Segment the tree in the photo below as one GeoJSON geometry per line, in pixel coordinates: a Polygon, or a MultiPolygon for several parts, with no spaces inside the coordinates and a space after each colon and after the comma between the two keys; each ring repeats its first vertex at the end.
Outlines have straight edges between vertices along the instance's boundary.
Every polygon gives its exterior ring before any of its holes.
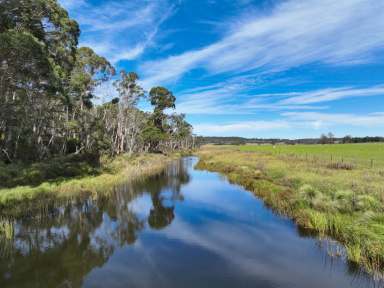
{"type": "Polygon", "coordinates": [[[322,144],[327,144],[329,140],[328,139],[327,135],[324,134],[323,133],[320,137],[319,143],[322,144]]]}
{"type": "Polygon", "coordinates": [[[66,118],[66,133],[65,138],[69,140],[64,142],[67,146],[64,151],[78,153],[83,150],[94,151],[98,150],[97,142],[99,142],[99,131],[94,130],[100,128],[97,124],[97,109],[93,109],[93,101],[92,103],[94,89],[104,81],[106,81],[115,74],[114,68],[105,58],[98,55],[90,48],[86,47],[82,47],[77,50],[75,64],[70,76],[68,91],[66,118]]]}
{"type": "Polygon", "coordinates": [[[2,0],[0,4],[0,14],[1,24],[0,32],[12,31],[21,34],[33,36],[34,40],[40,43],[45,50],[47,59],[49,59],[56,76],[63,80],[67,79],[72,69],[75,62],[76,49],[80,32],[77,22],[69,18],[67,11],[60,6],[56,0],[2,0]]]}
{"type": "Polygon", "coordinates": [[[79,31],[77,23],[69,18],[67,13],[55,0],[22,0],[18,1],[4,0],[0,2],[0,17],[1,21],[0,36],[0,92],[1,102],[0,147],[2,157],[6,156],[8,161],[19,157],[25,160],[39,159],[48,155],[56,134],[57,126],[61,122],[55,121],[63,111],[62,101],[65,97],[64,89],[68,82],[68,76],[73,67],[79,31]]]}
{"type": "Polygon", "coordinates": [[[113,149],[115,153],[119,154],[127,151],[132,154],[139,140],[139,135],[145,122],[143,115],[136,107],[141,97],[144,97],[144,91],[137,82],[139,78],[135,72],[126,73],[123,69],[120,73],[120,78],[114,82],[114,85],[119,94],[119,99],[115,137],[113,141],[114,149],[113,149]]]}
{"type": "Polygon", "coordinates": [[[105,58],[98,55],[89,47],[82,47],[76,50],[76,62],[70,76],[70,84],[69,91],[71,98],[71,104],[77,103],[82,111],[84,107],[91,108],[92,106],[93,92],[96,86],[100,85],[104,81],[106,81],[116,73],[113,67],[105,58]]]}
{"type": "Polygon", "coordinates": [[[164,122],[165,118],[166,120],[166,115],[164,114],[164,110],[168,108],[175,108],[175,103],[176,99],[174,95],[167,89],[163,87],[155,87],[151,89],[149,94],[150,98],[150,102],[153,107],[154,105],[154,109],[153,116],[155,126],[163,132],[165,131],[164,122]]]}
{"type": "Polygon", "coordinates": [[[169,117],[169,125],[171,137],[170,144],[170,150],[182,149],[183,150],[188,149],[192,143],[192,127],[185,119],[185,114],[175,114],[177,113],[173,114],[169,117]]]}
{"type": "Polygon", "coordinates": [[[96,54],[91,48],[85,47],[78,48],[79,26],[55,0],[0,0],[0,159],[6,162],[17,160],[33,162],[58,155],[88,153],[98,156],[99,153],[108,153],[112,155],[129,152],[152,151],[166,152],[177,149],[187,149],[191,143],[191,127],[185,120],[184,115],[166,115],[166,109],[175,108],[175,96],[164,87],[154,87],[149,94],[149,99],[154,108],[153,113],[145,113],[136,107],[141,99],[145,99],[145,93],[138,83],[139,76],[134,72],[126,73],[123,69],[114,84],[119,96],[108,103],[98,103],[94,100],[95,88],[103,82],[111,79],[115,74],[115,70],[108,60],[96,54]]]}
{"type": "Polygon", "coordinates": [[[144,91],[142,87],[137,84],[139,77],[135,72],[126,73],[124,69],[120,73],[120,79],[115,81],[114,85],[119,94],[120,99],[120,103],[126,108],[131,108],[136,106],[140,98],[144,96],[144,91]]]}
{"type": "Polygon", "coordinates": [[[343,139],[342,141],[344,144],[348,143],[352,143],[353,140],[351,136],[350,135],[346,135],[343,139]]]}

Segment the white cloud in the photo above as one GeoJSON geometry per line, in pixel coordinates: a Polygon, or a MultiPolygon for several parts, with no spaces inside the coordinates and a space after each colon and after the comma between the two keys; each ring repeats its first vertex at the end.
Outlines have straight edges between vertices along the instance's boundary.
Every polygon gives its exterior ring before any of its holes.
{"type": "Polygon", "coordinates": [[[384,112],[380,112],[372,113],[365,115],[334,113],[303,112],[286,112],[281,115],[289,119],[289,121],[294,121],[300,123],[307,123],[311,125],[314,125],[319,128],[322,127],[328,127],[340,125],[352,126],[361,127],[384,127],[384,112]]]}
{"type": "Polygon", "coordinates": [[[108,102],[117,97],[118,97],[118,93],[116,89],[113,85],[114,79],[111,79],[111,80],[101,83],[101,85],[97,86],[93,94],[96,96],[95,103],[99,104],[100,103],[104,103],[108,102]]]}
{"type": "Polygon", "coordinates": [[[256,81],[249,81],[248,75],[243,77],[236,77],[226,82],[222,82],[206,86],[198,87],[180,92],[177,108],[179,112],[191,114],[253,114],[262,111],[307,110],[322,110],[328,108],[327,106],[322,106],[316,105],[343,99],[361,97],[384,97],[384,86],[380,85],[368,87],[347,87],[329,88],[299,92],[275,93],[254,94],[248,91],[262,85],[256,81]]]}
{"type": "Polygon", "coordinates": [[[359,88],[347,87],[335,88],[323,89],[319,90],[300,93],[295,93],[279,94],[285,96],[294,96],[288,98],[281,101],[280,100],[280,104],[295,104],[299,105],[325,102],[334,101],[347,98],[356,97],[380,96],[384,96],[384,86],[380,85],[366,88],[359,88]]]}
{"type": "MultiPolygon", "coordinates": [[[[379,112],[362,115],[349,113],[330,113],[308,112],[285,112],[280,114],[278,119],[266,121],[259,120],[251,121],[236,121],[231,123],[217,124],[206,123],[194,125],[194,133],[199,135],[214,136],[234,136],[255,137],[258,135],[280,135],[279,137],[285,137],[281,135],[296,135],[298,137],[303,137],[301,133],[296,133],[300,131],[313,134],[314,131],[320,131],[337,129],[341,133],[347,134],[351,127],[363,128],[384,127],[384,112],[379,112]]],[[[315,135],[320,133],[315,132],[315,135]]]]}
{"type": "Polygon", "coordinates": [[[370,61],[377,51],[384,47],[384,16],[384,2],[369,0],[310,0],[304,1],[293,0],[281,2],[270,14],[247,19],[234,27],[228,35],[221,40],[208,46],[163,59],[147,62],[142,65],[141,71],[146,78],[146,82],[151,84],[156,83],[162,84],[176,80],[189,71],[198,67],[204,68],[210,73],[234,72],[256,70],[262,73],[267,73],[289,69],[300,65],[317,62],[335,65],[355,64],[370,61]]]}
{"type": "Polygon", "coordinates": [[[114,64],[122,60],[132,60],[137,58],[144,53],[146,49],[154,45],[155,41],[160,25],[172,15],[176,6],[169,3],[169,0],[148,1],[130,0],[116,1],[116,0],[105,2],[100,5],[93,5],[89,2],[82,1],[80,4],[72,0],[61,0],[62,5],[70,11],[72,17],[78,21],[81,27],[82,35],[80,45],[92,47],[99,54],[107,58],[114,64]]]}
{"type": "Polygon", "coordinates": [[[274,121],[249,121],[239,122],[224,124],[198,124],[194,125],[194,133],[199,135],[220,136],[248,135],[255,135],[257,132],[269,130],[284,129],[290,128],[290,124],[286,121],[282,120],[278,120],[274,121]]]}
{"type": "Polygon", "coordinates": [[[60,5],[66,9],[72,9],[77,8],[85,4],[85,0],[59,0],[60,5]]]}
{"type": "Polygon", "coordinates": [[[99,7],[92,8],[92,17],[89,17],[89,13],[79,14],[78,20],[84,27],[85,31],[90,32],[97,31],[111,33],[118,33],[129,28],[133,29],[134,27],[148,25],[146,24],[151,24],[157,6],[153,4],[144,5],[141,7],[135,4],[134,1],[128,6],[126,0],[121,3],[115,2],[110,2],[99,7]]]}
{"type": "MultiPolygon", "coordinates": [[[[131,60],[135,59],[141,55],[145,50],[147,47],[148,46],[144,43],[141,43],[136,46],[130,49],[125,50],[120,52],[120,54],[117,50],[115,54],[111,56],[110,61],[113,63],[115,63],[121,60],[131,60]]],[[[116,50],[112,48],[112,52],[114,50],[116,50]]]]}

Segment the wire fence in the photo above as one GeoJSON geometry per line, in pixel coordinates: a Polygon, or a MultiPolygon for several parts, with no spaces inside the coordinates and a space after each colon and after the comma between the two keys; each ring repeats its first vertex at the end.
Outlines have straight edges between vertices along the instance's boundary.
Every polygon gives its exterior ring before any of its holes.
{"type": "Polygon", "coordinates": [[[276,156],[283,160],[292,160],[303,161],[324,166],[331,168],[351,170],[355,168],[384,169],[384,159],[373,159],[375,158],[364,159],[357,157],[352,157],[343,155],[333,154],[323,154],[301,153],[286,152],[276,149],[276,151],[253,151],[253,152],[276,156]]]}

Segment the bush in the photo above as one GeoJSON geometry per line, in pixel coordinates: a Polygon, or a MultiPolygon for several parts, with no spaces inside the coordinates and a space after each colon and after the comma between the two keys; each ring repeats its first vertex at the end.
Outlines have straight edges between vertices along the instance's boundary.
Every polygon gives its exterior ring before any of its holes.
{"type": "Polygon", "coordinates": [[[48,162],[43,162],[31,164],[11,163],[13,164],[0,164],[0,188],[11,188],[11,187],[27,185],[34,186],[38,185],[45,181],[55,181],[67,178],[91,175],[94,175],[100,173],[98,156],[86,154],[81,155],[71,155],[64,157],[60,157],[52,159],[48,162]]]}

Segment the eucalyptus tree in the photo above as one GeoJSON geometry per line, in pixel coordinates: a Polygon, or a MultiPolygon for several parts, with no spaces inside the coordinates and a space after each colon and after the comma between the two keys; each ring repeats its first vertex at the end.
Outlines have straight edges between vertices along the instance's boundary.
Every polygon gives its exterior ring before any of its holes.
{"type": "Polygon", "coordinates": [[[175,104],[176,98],[171,91],[166,88],[162,87],[155,87],[150,90],[149,95],[149,100],[154,109],[146,128],[144,132],[144,137],[149,145],[148,149],[153,150],[159,151],[163,150],[161,146],[167,141],[169,137],[167,121],[168,117],[164,110],[171,108],[175,108],[175,104]]]}
{"type": "Polygon", "coordinates": [[[175,113],[169,116],[169,126],[171,138],[168,145],[171,150],[178,150],[176,149],[186,150],[190,148],[193,144],[192,130],[192,126],[185,120],[185,114],[177,114],[175,113]]]}
{"type": "Polygon", "coordinates": [[[1,0],[0,5],[0,95],[1,99],[0,114],[0,140],[1,156],[9,161],[18,158],[30,160],[47,156],[52,145],[56,128],[55,118],[63,109],[61,104],[65,96],[64,90],[70,73],[75,62],[75,56],[79,33],[79,28],[76,22],[70,19],[67,12],[54,0],[1,0]]]}
{"type": "Polygon", "coordinates": [[[116,122],[116,131],[113,142],[113,149],[116,154],[119,154],[125,152],[132,154],[137,148],[140,138],[139,136],[145,124],[145,117],[142,111],[136,108],[139,101],[144,95],[144,90],[137,82],[139,78],[135,72],[127,72],[123,70],[120,73],[120,78],[113,83],[119,95],[119,100],[117,117],[116,122]]]}
{"type": "Polygon", "coordinates": [[[154,124],[157,128],[163,132],[165,132],[165,125],[166,115],[164,111],[169,108],[175,108],[175,104],[176,98],[171,91],[166,88],[162,87],[155,87],[150,90],[149,94],[151,105],[155,106],[154,107],[153,118],[154,124]]]}
{"type": "Polygon", "coordinates": [[[115,69],[105,58],[98,55],[90,48],[86,47],[82,47],[77,50],[75,64],[70,76],[68,91],[68,100],[66,114],[66,130],[69,147],[69,152],[79,153],[82,149],[89,150],[97,150],[96,142],[99,135],[97,129],[99,129],[96,124],[98,115],[92,101],[94,97],[94,89],[103,82],[109,80],[115,73],[115,69]]]}
{"type": "Polygon", "coordinates": [[[96,154],[108,152],[113,155],[127,152],[131,153],[143,151],[165,151],[188,148],[191,128],[182,115],[167,115],[167,109],[174,108],[176,99],[172,92],[163,87],[155,87],[150,90],[149,101],[154,107],[153,113],[145,113],[138,108],[138,103],[145,98],[145,93],[138,83],[139,78],[136,73],[121,71],[114,85],[119,97],[108,103],[96,103],[95,98],[95,88],[103,82],[111,79],[115,74],[115,70],[108,60],[96,54],[91,48],[85,47],[78,48],[79,26],[59,4],[57,0],[0,0],[0,159],[7,162],[16,160],[33,161],[64,154],[89,152],[96,154]]]}

